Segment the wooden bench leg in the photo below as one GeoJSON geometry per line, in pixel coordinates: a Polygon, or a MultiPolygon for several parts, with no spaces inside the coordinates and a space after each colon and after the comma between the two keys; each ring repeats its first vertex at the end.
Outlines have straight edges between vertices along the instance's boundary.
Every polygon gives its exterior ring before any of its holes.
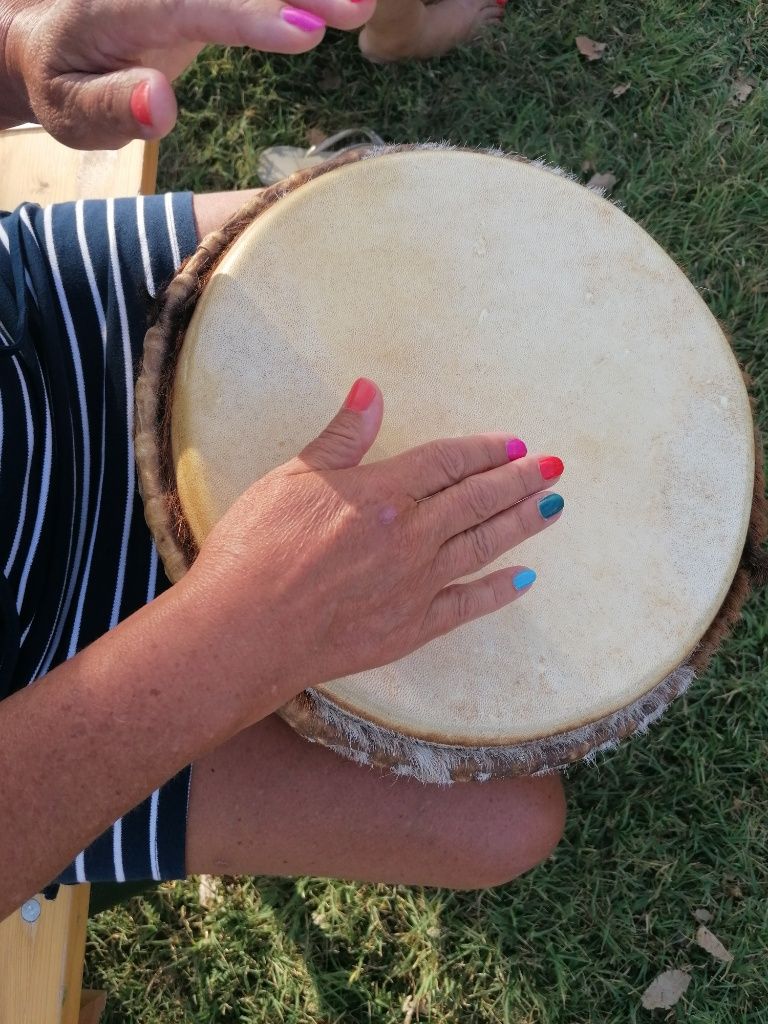
{"type": "Polygon", "coordinates": [[[41,896],[35,897],[0,924],[0,1023],[5,1024],[78,1024],[81,1008],[81,992],[90,885],[61,886],[55,900],[47,901],[41,896]]]}

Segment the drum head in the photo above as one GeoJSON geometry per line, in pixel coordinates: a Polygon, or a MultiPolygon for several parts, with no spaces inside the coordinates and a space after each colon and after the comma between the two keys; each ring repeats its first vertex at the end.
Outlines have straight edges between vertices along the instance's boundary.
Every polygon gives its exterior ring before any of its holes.
{"type": "Polygon", "coordinates": [[[374,460],[435,438],[496,430],[523,438],[531,451],[562,456],[566,513],[555,528],[526,542],[494,567],[523,562],[540,576],[530,595],[493,615],[459,629],[393,665],[336,682],[321,691],[338,706],[399,733],[440,743],[483,746],[514,744],[572,730],[627,706],[655,687],[689,657],[723,602],[737,568],[749,522],[755,462],[751,409],[741,375],[724,334],[688,279],[651,238],[616,207],[563,176],[502,156],[438,149],[391,153],[338,168],[291,192],[259,217],[225,254],[198,303],[178,363],[172,403],[172,443],[181,505],[198,544],[249,483],[298,452],[332,417],[354,378],[368,375],[380,384],[386,401],[383,429],[368,459],[374,460]]]}

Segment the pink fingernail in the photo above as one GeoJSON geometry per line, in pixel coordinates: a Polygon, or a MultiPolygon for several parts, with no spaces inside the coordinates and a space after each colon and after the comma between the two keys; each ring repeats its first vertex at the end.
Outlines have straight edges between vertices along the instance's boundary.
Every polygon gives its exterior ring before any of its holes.
{"type": "Polygon", "coordinates": [[[359,412],[363,412],[369,408],[375,397],[377,392],[376,386],[369,380],[365,378],[359,378],[353,385],[344,403],[344,407],[349,410],[359,412]]]}
{"type": "Polygon", "coordinates": [[[510,461],[514,461],[527,455],[527,448],[524,442],[517,438],[512,438],[506,442],[506,451],[510,461]]]}
{"type": "Polygon", "coordinates": [[[137,85],[132,93],[130,101],[130,109],[133,117],[141,124],[147,126],[152,126],[152,118],[149,103],[150,81],[146,80],[137,85]]]}
{"type": "Polygon", "coordinates": [[[299,9],[291,7],[284,7],[281,11],[281,17],[285,22],[306,32],[313,32],[325,28],[326,24],[323,19],[312,13],[299,9]]]}

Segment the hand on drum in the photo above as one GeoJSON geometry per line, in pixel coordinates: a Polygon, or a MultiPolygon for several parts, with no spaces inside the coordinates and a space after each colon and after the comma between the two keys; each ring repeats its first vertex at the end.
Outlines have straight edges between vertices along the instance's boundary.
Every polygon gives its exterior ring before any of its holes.
{"type": "Polygon", "coordinates": [[[501,555],[558,520],[563,498],[546,490],[564,469],[557,457],[528,455],[524,443],[507,435],[491,434],[436,441],[374,464],[358,465],[375,440],[383,415],[383,397],[375,385],[363,378],[354,385],[340,413],[301,454],[252,485],[213,529],[181,586],[194,586],[198,596],[222,613],[216,617],[248,663],[267,668],[268,676],[291,688],[286,698],[306,687],[394,661],[461,624],[494,611],[526,593],[536,574],[522,566],[496,570],[470,582],[455,582],[486,567],[501,555]]]}
{"type": "Polygon", "coordinates": [[[153,139],[167,135],[176,121],[177,107],[171,83],[196,57],[205,43],[250,47],[257,50],[293,54],[310,50],[320,42],[327,26],[348,30],[359,28],[372,16],[376,0],[292,0],[291,5],[275,0],[141,0],[118,4],[107,0],[0,0],[0,128],[37,119],[56,139],[72,147],[86,149],[119,148],[134,138],[153,139]]]}

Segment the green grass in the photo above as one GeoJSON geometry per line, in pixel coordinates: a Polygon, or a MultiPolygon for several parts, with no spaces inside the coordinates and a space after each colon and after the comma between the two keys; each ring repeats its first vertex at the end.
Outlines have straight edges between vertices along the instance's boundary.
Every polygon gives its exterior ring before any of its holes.
{"type": "MultiPolygon", "coordinates": [[[[86,981],[110,991],[108,1023],[171,1024],[178,1022],[391,1023],[405,1020],[404,999],[419,1000],[418,1019],[448,1024],[620,1024],[657,1019],[702,1024],[768,1023],[768,823],[766,769],[768,758],[768,602],[758,597],[707,675],[648,736],[627,745],[595,769],[577,768],[567,782],[570,810],[566,839],[549,862],[511,886],[477,894],[347,885],[317,880],[245,879],[227,882],[223,900],[211,914],[200,909],[194,883],[171,885],[91,921],[86,981]],[[676,1010],[652,1014],[640,1008],[640,993],[661,969],[691,964],[694,981],[676,1010]],[[692,942],[697,906],[713,912],[711,927],[736,956],[731,966],[718,964],[692,942]]],[[[768,413],[768,101],[765,80],[768,4],[753,2],[512,0],[503,28],[488,43],[435,62],[397,67],[371,67],[358,56],[354,40],[334,34],[317,52],[298,59],[209,50],[180,83],[181,123],[161,151],[160,187],[206,190],[255,185],[258,151],[273,143],[305,144],[308,131],[368,124],[392,142],[443,139],[470,145],[494,145],[545,158],[579,174],[585,161],[619,177],[613,196],[680,262],[733,334],[735,347],[753,378],[764,430],[768,413]],[[572,39],[581,32],[610,44],[602,62],[587,65],[577,54],[572,39]],[[739,74],[756,78],[757,86],[744,104],[732,103],[731,86],[739,74]],[[626,81],[631,89],[617,99],[610,90],[626,81]]]]}

